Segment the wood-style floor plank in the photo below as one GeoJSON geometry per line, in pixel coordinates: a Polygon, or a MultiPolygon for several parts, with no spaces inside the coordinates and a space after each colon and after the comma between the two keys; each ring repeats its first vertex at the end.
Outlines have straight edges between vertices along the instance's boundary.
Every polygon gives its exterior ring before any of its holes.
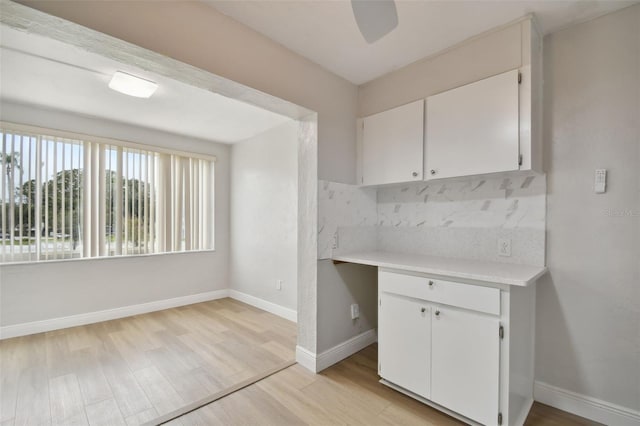
{"type": "Polygon", "coordinates": [[[153,420],[159,417],[159,415],[154,407],[149,409],[145,410],[138,413],[130,416],[125,419],[127,426],[137,426],[153,420]]]}
{"type": "Polygon", "coordinates": [[[10,422],[13,424],[15,415],[18,386],[23,364],[21,360],[25,358],[24,350],[26,345],[20,343],[26,338],[21,338],[13,339],[6,344],[0,347],[0,369],[3,373],[0,378],[0,389],[3,394],[0,400],[0,421],[2,424],[10,422]]]}
{"type": "MultiPolygon", "coordinates": [[[[462,425],[460,421],[389,388],[379,383],[377,372],[377,345],[374,344],[319,374],[313,374],[297,364],[237,392],[181,417],[181,423],[171,421],[171,425],[191,426],[210,424],[241,425],[358,425],[377,426],[400,425],[435,425],[439,426],[462,425]]],[[[565,412],[535,403],[527,421],[526,426],[592,426],[597,424],[565,412]]]]}
{"type": "Polygon", "coordinates": [[[78,380],[85,405],[89,405],[109,399],[113,399],[113,394],[105,375],[102,366],[98,361],[94,350],[88,346],[78,350],[72,351],[72,355],[75,366],[74,370],[78,380]]]}
{"type": "Polygon", "coordinates": [[[86,406],[86,413],[88,420],[90,426],[115,426],[126,425],[126,423],[122,416],[115,399],[108,399],[103,401],[92,404],[86,406]]]}
{"type": "MultiPolygon", "coordinates": [[[[27,336],[18,340],[20,358],[14,359],[12,363],[3,366],[1,374],[14,370],[19,371],[19,379],[15,397],[15,426],[39,424],[37,425],[46,425],[51,424],[51,415],[49,393],[49,373],[47,365],[47,351],[44,339],[37,336],[27,336]]],[[[0,394],[0,398],[5,398],[4,388],[0,394]]],[[[4,340],[0,347],[0,351],[4,346],[4,340]]]]}
{"type": "Polygon", "coordinates": [[[84,404],[77,378],[75,374],[68,374],[55,377],[49,380],[50,401],[52,425],[88,425],[84,408],[84,404]]]}
{"type": "Polygon", "coordinates": [[[135,425],[147,422],[167,412],[215,393],[292,359],[295,351],[296,331],[295,324],[240,302],[222,299],[132,317],[0,341],[0,423],[4,424],[29,425],[107,423],[135,425]]]}
{"type": "MultiPolygon", "coordinates": [[[[295,324],[235,300],[223,299],[118,320],[0,341],[0,425],[88,424],[93,425],[138,425],[157,419],[163,414],[239,383],[294,357],[296,333],[295,324]]],[[[168,423],[174,426],[219,424],[232,425],[398,425],[459,425],[459,421],[380,384],[377,375],[377,345],[372,345],[319,374],[312,374],[297,364],[168,423]]],[[[594,422],[536,403],[525,426],[594,426],[594,422]]]]}
{"type": "Polygon", "coordinates": [[[160,415],[179,408],[187,403],[163,375],[159,371],[156,366],[137,370],[134,374],[138,382],[146,394],[156,410],[160,415]]]}

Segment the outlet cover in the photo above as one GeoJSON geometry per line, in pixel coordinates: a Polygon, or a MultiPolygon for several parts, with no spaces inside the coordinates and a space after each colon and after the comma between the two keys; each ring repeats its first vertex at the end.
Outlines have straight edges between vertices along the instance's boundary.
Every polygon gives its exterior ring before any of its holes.
{"type": "Polygon", "coordinates": [[[359,305],[357,304],[352,304],[351,307],[351,316],[352,320],[355,320],[359,318],[359,305]]]}
{"type": "Polygon", "coordinates": [[[498,239],[498,253],[500,256],[509,257],[511,256],[511,240],[509,239],[498,239]]]}
{"type": "Polygon", "coordinates": [[[283,281],[281,280],[276,280],[276,290],[280,291],[281,289],[282,291],[282,285],[283,281]]]}
{"type": "Polygon", "coordinates": [[[332,243],[332,249],[338,249],[339,245],[338,234],[336,231],[333,236],[332,243]]]}

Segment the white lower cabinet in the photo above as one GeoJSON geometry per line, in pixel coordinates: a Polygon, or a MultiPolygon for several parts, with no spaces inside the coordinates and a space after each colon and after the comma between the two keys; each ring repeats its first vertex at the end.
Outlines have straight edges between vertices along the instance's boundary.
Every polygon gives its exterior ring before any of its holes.
{"type": "Polygon", "coordinates": [[[379,346],[379,373],[384,383],[473,424],[492,425],[522,425],[533,402],[533,330],[535,306],[535,287],[522,288],[494,287],[449,281],[414,273],[380,270],[378,275],[379,297],[378,334],[379,346]]]}
{"type": "Polygon", "coordinates": [[[430,398],[431,336],[431,310],[429,305],[423,301],[389,293],[381,293],[378,337],[379,341],[379,374],[395,383],[403,383],[404,388],[425,398],[430,398]]]}
{"type": "Polygon", "coordinates": [[[496,424],[498,420],[499,406],[499,361],[500,355],[499,326],[500,318],[454,308],[438,306],[434,308],[432,327],[432,344],[431,359],[432,363],[431,382],[431,400],[454,411],[483,424],[496,424]]]}

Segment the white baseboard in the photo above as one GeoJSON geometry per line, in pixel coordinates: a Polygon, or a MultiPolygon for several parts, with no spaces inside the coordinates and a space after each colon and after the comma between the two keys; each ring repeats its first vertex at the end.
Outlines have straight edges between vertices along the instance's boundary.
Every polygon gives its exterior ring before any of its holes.
{"type": "Polygon", "coordinates": [[[316,354],[306,349],[296,345],[296,362],[308,370],[314,373],[317,373],[316,366],[316,354]]]}
{"type": "Polygon", "coordinates": [[[276,304],[236,290],[230,289],[229,292],[229,297],[248,304],[268,312],[286,319],[293,322],[297,322],[297,311],[292,309],[281,306],[276,304]]]}
{"type": "Polygon", "coordinates": [[[334,347],[319,354],[316,359],[316,365],[317,371],[321,371],[331,366],[361,350],[377,341],[377,334],[375,329],[371,329],[360,334],[334,347]]]}
{"type": "Polygon", "coordinates": [[[0,340],[15,337],[72,327],[110,320],[157,311],[202,302],[228,297],[230,292],[226,289],[221,290],[212,291],[134,305],[99,311],[80,314],[64,317],[5,326],[0,327],[0,340]]]}
{"type": "Polygon", "coordinates": [[[356,336],[317,355],[299,346],[296,347],[296,361],[304,367],[315,373],[319,372],[335,364],[361,350],[377,341],[377,335],[375,329],[371,329],[356,336]]]}
{"type": "Polygon", "coordinates": [[[542,382],[536,381],[534,385],[534,399],[539,402],[603,424],[621,426],[640,426],[640,411],[634,410],[601,400],[553,386],[542,382]]]}

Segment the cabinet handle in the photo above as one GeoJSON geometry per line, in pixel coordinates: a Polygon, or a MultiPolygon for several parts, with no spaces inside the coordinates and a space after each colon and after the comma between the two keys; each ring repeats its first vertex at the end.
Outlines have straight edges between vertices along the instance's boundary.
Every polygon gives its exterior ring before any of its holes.
{"type": "Polygon", "coordinates": [[[421,310],[422,313],[425,313],[426,312],[426,308],[424,307],[422,307],[421,310]]]}
{"type": "Polygon", "coordinates": [[[436,174],[436,170],[432,169],[431,168],[430,173],[431,175],[435,175],[436,174]]]}
{"type": "Polygon", "coordinates": [[[440,311],[438,310],[435,311],[435,316],[438,317],[440,316],[440,311]]]}
{"type": "Polygon", "coordinates": [[[433,280],[429,280],[428,283],[429,286],[432,287],[434,286],[434,282],[433,280]]]}
{"type": "Polygon", "coordinates": [[[412,171],[412,176],[415,177],[419,176],[418,175],[418,173],[414,171],[413,173],[412,171]]]}

